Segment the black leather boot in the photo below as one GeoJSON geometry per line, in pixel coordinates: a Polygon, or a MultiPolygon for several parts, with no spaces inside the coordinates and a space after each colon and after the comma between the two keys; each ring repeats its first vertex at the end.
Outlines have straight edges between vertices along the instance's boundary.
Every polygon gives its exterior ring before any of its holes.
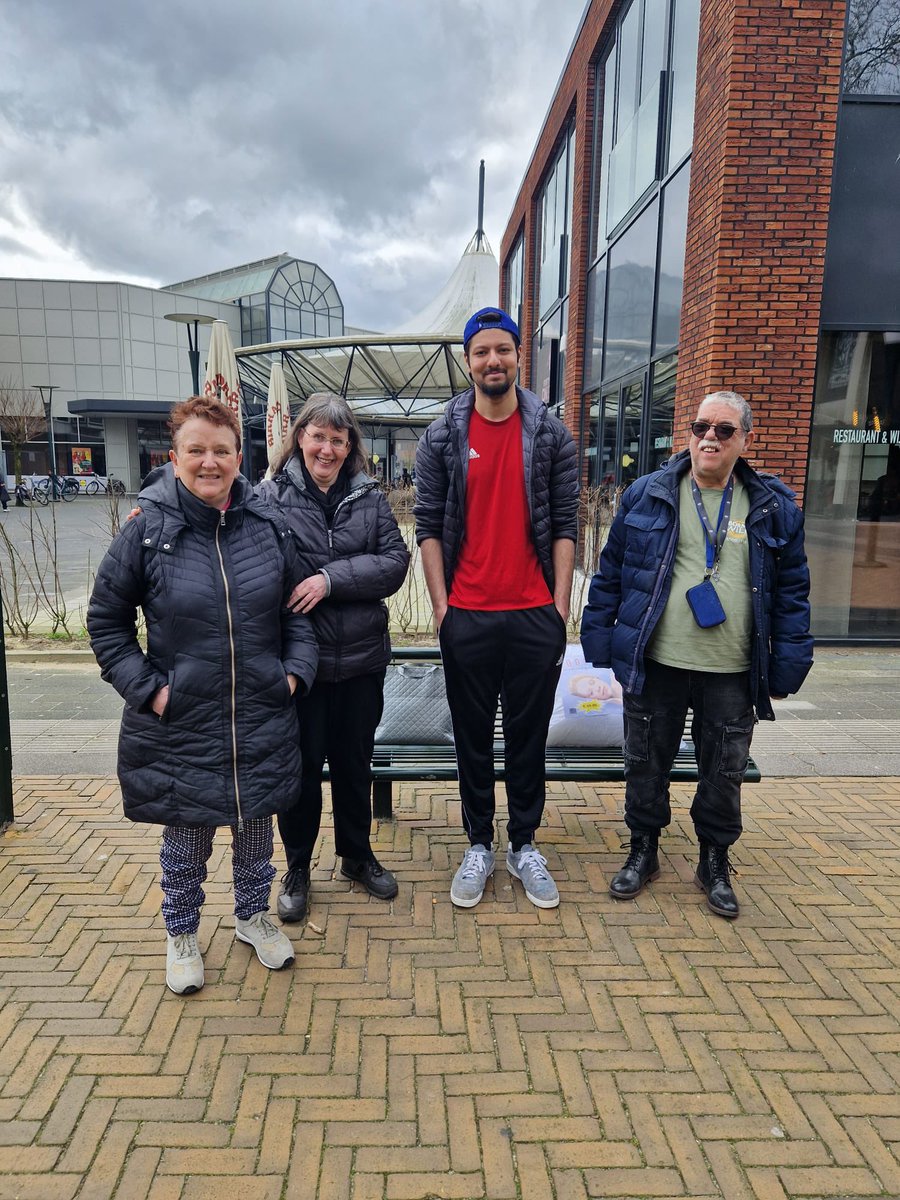
{"type": "Polygon", "coordinates": [[[706,893],[708,907],[712,912],[725,918],[734,919],[739,915],[739,904],[730,883],[730,868],[728,847],[718,846],[701,842],[699,863],[695,875],[695,884],[706,893]]]}
{"type": "Polygon", "coordinates": [[[646,834],[638,834],[631,837],[630,852],[622,868],[612,879],[609,886],[609,892],[612,897],[618,899],[630,899],[636,897],[648,882],[655,880],[660,874],[658,855],[658,835],[646,834]]]}
{"type": "Polygon", "coordinates": [[[308,866],[289,869],[282,879],[282,888],[277,900],[277,913],[283,923],[300,923],[307,915],[310,880],[310,874],[308,866]]]}

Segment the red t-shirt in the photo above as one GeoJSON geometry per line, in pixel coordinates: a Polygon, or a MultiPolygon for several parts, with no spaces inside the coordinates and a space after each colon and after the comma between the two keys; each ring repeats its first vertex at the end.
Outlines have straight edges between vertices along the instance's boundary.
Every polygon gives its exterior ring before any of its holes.
{"type": "Polygon", "coordinates": [[[487,421],[473,409],[469,427],[469,455],[465,507],[465,534],[454,574],[449,604],[462,609],[495,611],[532,608],[552,603],[552,598],[539,563],[532,538],[524,475],[520,413],[518,409],[501,422],[487,421]]]}

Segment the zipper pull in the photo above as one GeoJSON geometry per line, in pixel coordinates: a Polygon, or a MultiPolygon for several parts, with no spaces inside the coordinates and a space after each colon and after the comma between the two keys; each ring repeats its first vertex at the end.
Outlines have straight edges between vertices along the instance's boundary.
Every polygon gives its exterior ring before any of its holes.
{"type": "Polygon", "coordinates": [[[224,528],[225,524],[225,510],[220,510],[220,515],[219,526],[224,528]]]}
{"type": "Polygon", "coordinates": [[[239,816],[237,824],[238,833],[240,834],[244,832],[244,820],[242,816],[239,816]]]}

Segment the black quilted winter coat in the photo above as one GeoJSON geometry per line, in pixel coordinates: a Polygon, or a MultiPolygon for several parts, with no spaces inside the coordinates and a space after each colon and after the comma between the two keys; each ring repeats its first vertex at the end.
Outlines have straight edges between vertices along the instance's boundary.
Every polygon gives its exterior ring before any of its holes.
{"type": "MultiPolygon", "coordinates": [[[[516,387],[522,425],[523,461],[532,536],[541,568],[552,595],[554,589],[553,542],[562,539],[577,540],[578,479],[575,442],[564,424],[530,391],[516,387]]],[[[446,586],[449,593],[465,530],[465,492],[469,458],[468,429],[474,402],[473,387],[451,399],[442,415],[427,428],[418,445],[416,460],[416,535],[418,544],[433,537],[442,542],[446,586]]]]}
{"type": "Polygon", "coordinates": [[[257,488],[258,495],[276,507],[290,527],[300,562],[301,580],[320,571],[325,575],[329,593],[310,613],[319,646],[318,681],[332,683],[383,669],[389,663],[391,648],[385,599],[401,588],[411,557],[389,505],[376,481],[362,472],[352,478],[349,493],[337,507],[330,530],[321,506],[309,495],[300,465],[295,455],[274,479],[261,482],[257,488]]]}
{"type": "Polygon", "coordinates": [[[296,712],[286,675],[294,673],[307,691],[316,675],[317,649],[310,619],[286,611],[284,603],[301,574],[289,533],[277,514],[254,496],[250,484],[240,476],[233,485],[231,506],[223,514],[202,502],[176,482],[170,463],[151,472],[138,499],[141,512],[123,527],[100,564],[86,623],[102,675],[126,700],[119,741],[118,768],[126,816],[135,821],[166,824],[220,826],[266,816],[290,807],[300,794],[300,763],[296,712]],[[149,707],[156,691],[169,684],[168,706],[160,718],[149,707]],[[147,628],[147,653],[137,641],[136,609],[143,609],[147,628]]]}

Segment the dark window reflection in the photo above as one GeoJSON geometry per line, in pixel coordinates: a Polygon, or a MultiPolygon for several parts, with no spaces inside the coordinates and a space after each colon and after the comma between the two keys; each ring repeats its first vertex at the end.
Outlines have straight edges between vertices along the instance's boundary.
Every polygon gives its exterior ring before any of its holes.
{"type": "Polygon", "coordinates": [[[679,338],[684,269],[690,167],[688,163],[670,182],[664,190],[660,259],[660,274],[658,291],[655,354],[677,345],[679,338]]]}
{"type": "Polygon", "coordinates": [[[648,361],[650,352],[656,255],[658,202],[654,202],[610,249],[606,353],[603,376],[609,377],[622,374],[648,361]]]}
{"type": "Polygon", "coordinates": [[[585,374],[584,386],[588,387],[598,382],[601,377],[606,283],[606,260],[604,259],[594,267],[588,276],[586,314],[585,318],[586,334],[585,374]]]}
{"type": "Polygon", "coordinates": [[[620,483],[624,487],[637,479],[640,473],[640,445],[643,410],[643,381],[635,381],[623,389],[623,429],[620,478],[620,483]]]}
{"type": "Polygon", "coordinates": [[[674,452],[673,437],[676,375],[677,371],[677,354],[655,363],[653,370],[653,383],[651,397],[648,471],[657,470],[674,452]]]}
{"type": "Polygon", "coordinates": [[[844,93],[872,95],[900,95],[900,0],[850,0],[848,14],[844,61],[844,93]]]}

